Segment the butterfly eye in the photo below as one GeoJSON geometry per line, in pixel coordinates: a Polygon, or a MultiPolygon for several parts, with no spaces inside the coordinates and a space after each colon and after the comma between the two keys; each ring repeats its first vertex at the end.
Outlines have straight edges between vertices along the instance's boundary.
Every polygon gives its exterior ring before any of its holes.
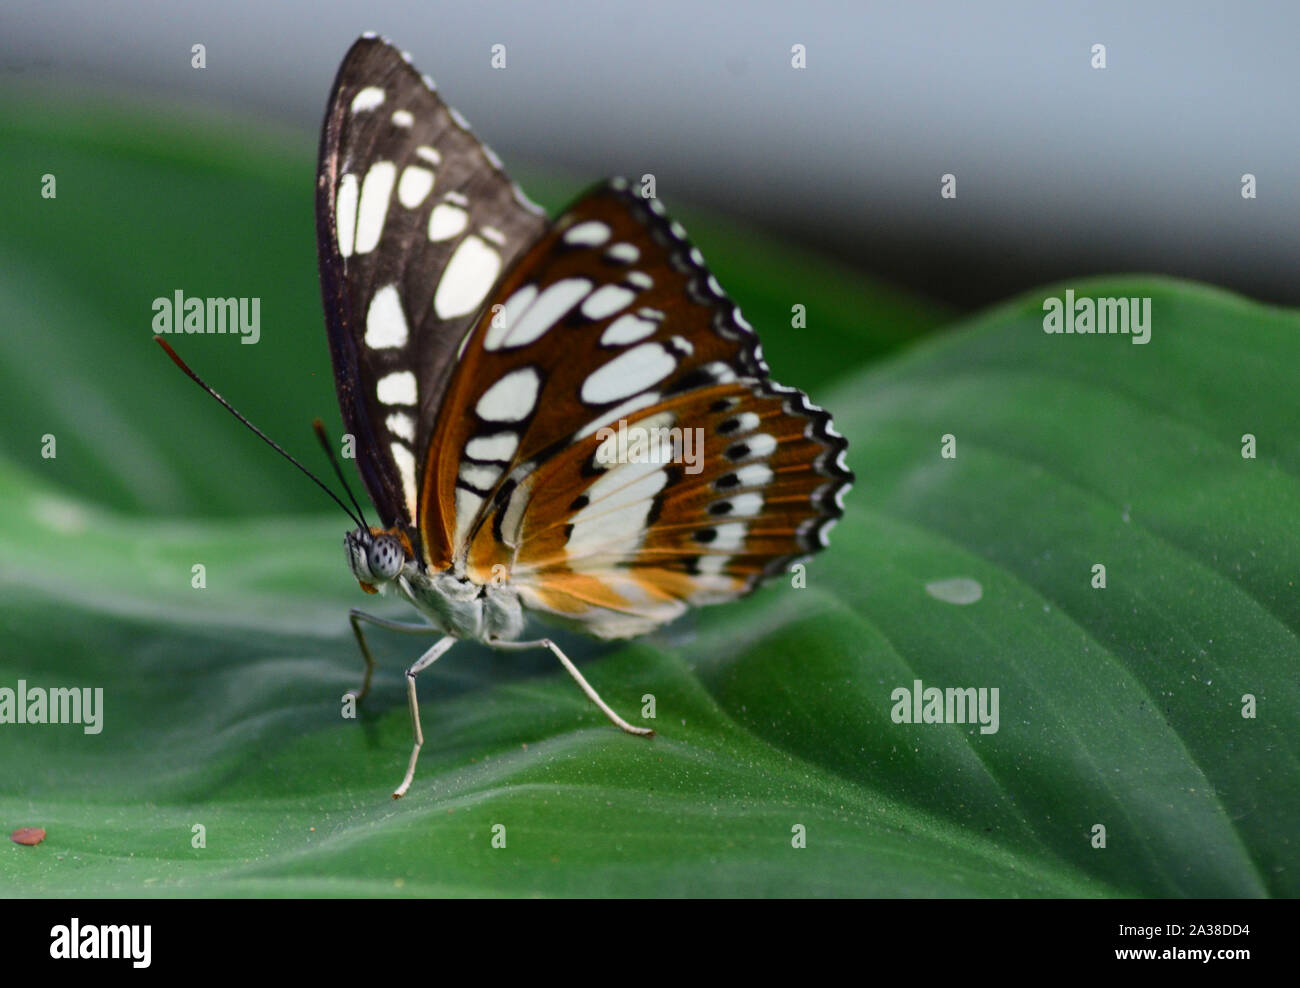
{"type": "Polygon", "coordinates": [[[402,569],[405,562],[405,555],[398,541],[390,536],[379,536],[370,546],[368,554],[368,564],[373,574],[378,578],[391,581],[402,569]]]}

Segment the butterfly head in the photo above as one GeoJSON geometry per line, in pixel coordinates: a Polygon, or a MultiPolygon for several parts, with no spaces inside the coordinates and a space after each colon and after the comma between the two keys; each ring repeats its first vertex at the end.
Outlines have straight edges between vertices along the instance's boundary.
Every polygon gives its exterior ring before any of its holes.
{"type": "Polygon", "coordinates": [[[400,576],[408,564],[413,561],[413,552],[408,538],[401,531],[387,531],[376,528],[359,528],[344,535],[350,566],[362,589],[368,593],[378,593],[381,587],[400,576]]]}

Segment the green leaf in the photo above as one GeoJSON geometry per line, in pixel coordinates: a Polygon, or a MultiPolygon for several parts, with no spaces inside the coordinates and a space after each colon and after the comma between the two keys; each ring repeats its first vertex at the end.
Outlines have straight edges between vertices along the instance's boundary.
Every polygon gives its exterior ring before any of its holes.
{"type": "MultiPolygon", "coordinates": [[[[806,589],[784,580],[636,642],[612,645],[556,636],[608,702],[633,720],[654,694],[656,738],[630,738],[608,725],[546,654],[500,654],[462,643],[420,677],[426,744],[411,794],[392,802],[411,745],[402,671],[420,651],[416,639],[375,631],[376,687],[355,720],[342,718],[340,697],[361,675],[345,609],[367,604],[345,569],[339,515],[319,515],[302,482],[175,373],[149,342],[149,299],[169,291],[264,295],[262,343],[195,337],[186,355],[281,438],[333,401],[312,278],[309,154],[248,165],[215,138],[188,156],[129,134],[120,144],[48,132],[49,157],[14,148],[12,119],[0,144],[0,173],[32,184],[22,223],[1,238],[0,297],[9,315],[1,376],[8,428],[0,439],[0,686],[103,688],[103,727],[0,724],[0,828],[46,827],[45,843],[0,852],[0,895],[524,895],[1295,896],[1300,889],[1294,822],[1298,817],[1296,656],[1300,428],[1291,379],[1300,317],[1195,286],[1145,278],[1071,284],[1080,295],[1152,297],[1153,340],[1043,334],[1040,292],[856,372],[823,398],[846,436],[860,481],[828,551],[809,563],[806,589]],[[920,679],[926,686],[999,688],[999,728],[894,723],[891,693],[920,679]],[[38,173],[63,169],[57,201],[38,200],[38,173]],[[978,582],[979,600],[960,605],[942,581],[978,582]],[[122,227],[130,249],[86,243],[122,227]],[[40,459],[40,434],[59,434],[58,458],[40,459]],[[1241,457],[1242,434],[1257,436],[1258,459],[1241,457]],[[1093,564],[1107,566],[1107,588],[1092,589],[1093,564]],[[939,456],[944,434],[956,437],[957,458],[939,456]],[[1242,695],[1257,697],[1258,717],[1242,717],[1242,695]],[[1105,850],[1089,843],[1096,824],[1106,826],[1105,850]],[[197,563],[206,567],[206,590],[190,584],[197,563]],[[493,826],[505,826],[506,847],[492,848],[493,826]]],[[[809,330],[783,329],[788,292],[774,287],[777,267],[807,273],[820,263],[756,243],[695,229],[735,266],[722,280],[748,310],[752,291],[767,319],[755,318],[779,377],[804,386],[896,346],[876,316],[900,306],[834,280],[808,293],[809,330]]]]}

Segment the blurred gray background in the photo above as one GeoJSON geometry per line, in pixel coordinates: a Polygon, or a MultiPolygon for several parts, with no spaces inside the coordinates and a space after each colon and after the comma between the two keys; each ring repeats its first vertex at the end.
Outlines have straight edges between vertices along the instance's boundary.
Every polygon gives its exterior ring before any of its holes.
{"type": "Polygon", "coordinates": [[[986,303],[1048,280],[1098,272],[1164,272],[1214,282],[1269,301],[1299,303],[1300,187],[1296,39],[1300,32],[1300,7],[1293,3],[898,3],[672,0],[617,5],[608,0],[324,3],[305,0],[159,3],[121,0],[4,0],[0,13],[0,71],[59,90],[112,92],[254,116],[301,131],[312,147],[337,62],[361,30],[377,30],[405,49],[507,162],[562,169],[578,180],[653,172],[666,204],[687,200],[733,214],[894,282],[965,307],[986,303]],[[1240,192],[1243,172],[1257,175],[1258,199],[1245,201],[1240,192]],[[207,70],[190,68],[190,46],[206,44],[207,70]],[[940,199],[940,175],[956,175],[958,197],[940,199]],[[507,69],[490,67],[491,47],[506,44],[507,69]],[[806,45],[807,69],[791,68],[793,44],[806,45]],[[1107,68],[1091,68],[1091,47],[1106,45],[1107,68]]]}

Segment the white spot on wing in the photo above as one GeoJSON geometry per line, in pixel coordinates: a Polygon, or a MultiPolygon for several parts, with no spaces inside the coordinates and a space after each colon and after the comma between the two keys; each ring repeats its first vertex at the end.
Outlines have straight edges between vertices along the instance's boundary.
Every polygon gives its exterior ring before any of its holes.
{"type": "Polygon", "coordinates": [[[742,548],[748,527],[743,523],[738,522],[721,525],[715,528],[716,536],[707,546],[712,550],[726,552],[733,552],[742,548]]]}
{"type": "Polygon", "coordinates": [[[352,113],[366,112],[374,109],[383,104],[385,98],[385,94],[382,88],[371,86],[364,88],[357,92],[352,101],[350,107],[352,113]]]}
{"type": "Polygon", "coordinates": [[[438,242],[450,239],[461,233],[468,226],[468,213],[460,207],[440,202],[431,212],[428,229],[428,237],[430,241],[438,242]]]}
{"type": "Polygon", "coordinates": [[[761,512],[763,505],[763,496],[755,492],[747,492],[726,499],[730,506],[729,515],[739,517],[748,517],[756,515],[761,512]]]}
{"type": "Polygon", "coordinates": [[[758,433],[738,441],[727,448],[727,455],[731,456],[732,451],[740,452],[740,446],[747,447],[747,451],[742,455],[735,458],[740,459],[766,458],[776,449],[777,441],[772,435],[765,433],[758,433]]]}
{"type": "Polygon", "coordinates": [[[411,165],[404,169],[398,184],[398,198],[402,205],[408,209],[414,209],[422,203],[434,186],[434,172],[419,166],[411,165]]]}
{"type": "Polygon", "coordinates": [[[395,165],[391,162],[381,161],[372,165],[362,184],[356,231],[355,251],[359,254],[367,253],[375,248],[381,237],[396,173],[395,165]]]}
{"type": "Polygon", "coordinates": [[[583,315],[590,319],[597,320],[605,318],[619,311],[631,302],[635,297],[635,293],[627,288],[617,285],[605,285],[590,295],[583,305],[581,310],[583,315]]]}
{"type": "Polygon", "coordinates": [[[395,413],[387,416],[385,423],[390,432],[410,442],[414,443],[414,421],[410,416],[404,413],[395,413]]]}
{"type": "Polygon", "coordinates": [[[464,488],[456,487],[455,494],[456,542],[463,541],[483,501],[482,497],[464,488]]]}
{"type": "Polygon", "coordinates": [[[415,405],[417,399],[416,380],[414,374],[409,371],[399,371],[386,375],[377,382],[377,398],[383,405],[415,405]]]}
{"type": "Polygon", "coordinates": [[[502,267],[501,255],[477,236],[469,235],[457,246],[444,270],[434,297],[434,310],[440,319],[450,319],[469,314],[479,308],[495,281],[502,267]]]}
{"type": "Polygon", "coordinates": [[[403,128],[409,128],[413,125],[414,119],[412,113],[406,110],[396,110],[391,116],[391,123],[395,126],[403,128]]]}
{"type": "Polygon", "coordinates": [[[715,361],[704,366],[703,370],[711,375],[715,384],[722,384],[729,383],[735,379],[736,375],[733,369],[725,363],[720,361],[715,361]]]}
{"type": "Polygon", "coordinates": [[[676,368],[676,358],[658,343],[645,343],[621,354],[591,373],[582,384],[581,399],[588,404],[602,404],[627,398],[655,384],[670,374],[676,368]]]}
{"type": "Polygon", "coordinates": [[[518,437],[515,432],[507,431],[484,436],[471,439],[465,447],[465,455],[476,460],[508,462],[518,445],[518,437]]]}
{"type": "Polygon", "coordinates": [[[730,434],[745,434],[751,432],[759,426],[760,422],[759,416],[752,412],[744,412],[739,415],[734,417],[738,423],[737,428],[730,434]]]}
{"type": "Polygon", "coordinates": [[[540,385],[540,379],[535,369],[526,367],[504,375],[489,388],[477,402],[476,411],[481,418],[491,421],[513,422],[523,420],[533,411],[540,385]]]}
{"type": "Polygon", "coordinates": [[[434,148],[427,145],[421,145],[417,147],[415,152],[418,157],[436,166],[441,163],[441,154],[434,148]]]}
{"type": "Polygon", "coordinates": [[[607,346],[622,345],[638,341],[654,334],[658,328],[658,323],[629,313],[622,316],[615,320],[605,329],[600,338],[600,343],[607,346]]]}
{"type": "Polygon", "coordinates": [[[516,290],[502,306],[501,310],[493,314],[484,341],[484,349],[491,351],[501,348],[510,334],[511,329],[535,299],[538,293],[537,284],[527,284],[516,290]]]}
{"type": "Polygon", "coordinates": [[[593,220],[577,224],[570,228],[563,236],[563,242],[574,245],[598,246],[606,241],[610,234],[610,229],[605,223],[593,220]]]}
{"type": "Polygon", "coordinates": [[[375,294],[367,311],[365,341],[366,345],[373,348],[388,348],[404,346],[407,342],[409,333],[399,294],[395,285],[391,284],[381,287],[375,294]]]}
{"type": "Polygon", "coordinates": [[[592,289],[592,282],[584,278],[568,278],[552,284],[534,300],[531,295],[536,295],[536,286],[527,286],[511,296],[500,316],[500,328],[492,324],[485,337],[484,349],[491,350],[519,347],[535,341],[551,329],[592,289]]]}
{"type": "Polygon", "coordinates": [[[616,261],[629,264],[634,263],[639,259],[640,253],[637,247],[629,243],[616,243],[606,250],[606,256],[616,261]]]}
{"type": "Polygon", "coordinates": [[[763,463],[746,465],[735,472],[740,487],[757,487],[766,486],[773,479],[773,474],[770,468],[763,463]]]}
{"type": "Polygon", "coordinates": [[[499,467],[465,463],[460,467],[459,479],[475,489],[486,492],[490,491],[501,474],[501,470],[499,467]]]}
{"type": "Polygon", "coordinates": [[[389,447],[394,461],[398,469],[410,517],[416,517],[417,511],[417,502],[415,476],[415,462],[413,454],[404,444],[397,442],[392,442],[389,447]]]}
{"type": "Polygon", "coordinates": [[[359,186],[356,174],[349,173],[342,176],[339,184],[336,201],[336,220],[340,255],[345,258],[350,257],[354,250],[359,186]]]}

